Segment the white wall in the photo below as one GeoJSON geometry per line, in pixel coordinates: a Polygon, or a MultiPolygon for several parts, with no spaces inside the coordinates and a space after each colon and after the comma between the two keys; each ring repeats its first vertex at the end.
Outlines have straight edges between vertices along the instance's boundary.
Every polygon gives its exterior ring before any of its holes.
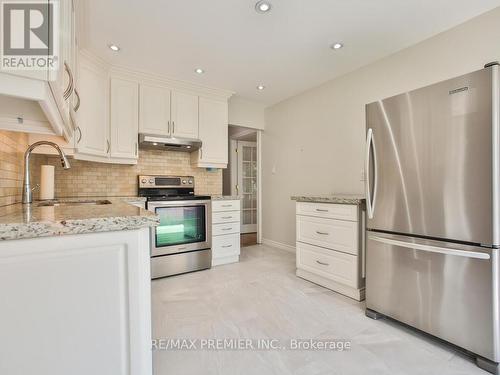
{"type": "Polygon", "coordinates": [[[236,96],[232,96],[229,101],[229,125],[235,125],[257,129],[264,129],[265,125],[264,113],[265,105],[251,101],[236,96]]]}
{"type": "Polygon", "coordinates": [[[365,128],[364,105],[373,101],[480,69],[490,61],[500,60],[500,7],[443,33],[358,70],[328,82],[321,86],[277,104],[266,110],[266,128],[263,136],[263,238],[291,245],[295,244],[295,207],[289,196],[296,194],[363,193],[361,171],[363,167],[365,128]]]}

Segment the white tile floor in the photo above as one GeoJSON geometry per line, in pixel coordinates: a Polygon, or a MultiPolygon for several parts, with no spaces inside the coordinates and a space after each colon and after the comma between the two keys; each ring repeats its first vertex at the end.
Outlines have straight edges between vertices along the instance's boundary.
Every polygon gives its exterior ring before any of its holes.
{"type": "Polygon", "coordinates": [[[395,323],[384,320],[374,321],[364,316],[364,305],[296,277],[294,254],[264,246],[253,246],[242,249],[241,263],[217,267],[210,270],[159,280],[153,282],[153,338],[184,338],[195,339],[230,338],[276,338],[285,341],[291,338],[347,339],[353,343],[350,351],[334,352],[274,350],[268,351],[180,351],[155,350],[153,354],[155,375],[217,375],[242,375],[293,374],[297,375],[336,374],[382,374],[463,375],[488,374],[475,366],[471,359],[395,323]]]}

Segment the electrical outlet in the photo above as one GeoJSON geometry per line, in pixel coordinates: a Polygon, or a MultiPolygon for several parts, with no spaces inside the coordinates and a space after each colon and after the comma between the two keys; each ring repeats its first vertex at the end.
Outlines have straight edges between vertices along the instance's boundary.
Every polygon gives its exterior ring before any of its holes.
{"type": "Polygon", "coordinates": [[[366,180],[365,171],[364,169],[361,169],[360,180],[360,181],[364,181],[366,180]]]}

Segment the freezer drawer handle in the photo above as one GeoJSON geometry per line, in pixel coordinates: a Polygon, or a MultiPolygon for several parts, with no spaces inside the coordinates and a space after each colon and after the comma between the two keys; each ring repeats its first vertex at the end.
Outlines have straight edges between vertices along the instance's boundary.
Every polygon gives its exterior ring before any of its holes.
{"type": "Polygon", "coordinates": [[[316,264],[317,263],[324,266],[329,266],[329,264],[327,263],[322,262],[318,260],[316,260],[316,264]]]}
{"type": "Polygon", "coordinates": [[[419,250],[447,255],[461,256],[463,257],[479,259],[483,259],[487,260],[490,259],[490,255],[486,253],[476,252],[464,250],[446,248],[428,245],[402,241],[391,239],[375,236],[369,236],[369,239],[382,243],[386,244],[393,245],[415,250],[419,250]]]}

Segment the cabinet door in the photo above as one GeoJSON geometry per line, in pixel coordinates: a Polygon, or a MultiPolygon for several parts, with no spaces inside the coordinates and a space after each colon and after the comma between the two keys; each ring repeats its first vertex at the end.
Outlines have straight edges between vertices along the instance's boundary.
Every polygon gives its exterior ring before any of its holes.
{"type": "Polygon", "coordinates": [[[111,81],[111,104],[110,108],[111,112],[110,126],[111,136],[111,158],[129,158],[136,159],[138,156],[138,112],[139,102],[138,100],[139,88],[136,82],[113,78],[111,81]]]}
{"type": "Polygon", "coordinates": [[[172,113],[172,136],[184,138],[198,139],[198,96],[196,95],[189,94],[173,91],[172,94],[172,101],[171,105],[172,113]]]}
{"type": "Polygon", "coordinates": [[[76,114],[76,119],[77,127],[75,133],[75,157],[79,158],[77,154],[106,157],[108,152],[109,126],[109,114],[108,110],[109,102],[109,97],[108,72],[99,67],[95,66],[86,59],[81,58],[79,68],[79,93],[81,98],[80,107],[76,114]]]}
{"type": "Polygon", "coordinates": [[[226,168],[228,161],[228,106],[227,102],[200,97],[199,100],[199,135],[202,142],[202,147],[198,152],[197,156],[198,160],[196,163],[199,167],[203,167],[226,168]]]}
{"type": "Polygon", "coordinates": [[[142,133],[167,136],[170,135],[170,90],[162,87],[143,85],[141,83],[140,90],[140,104],[139,111],[140,115],[139,124],[139,131],[142,133]]]}
{"type": "Polygon", "coordinates": [[[58,23],[59,27],[59,66],[58,70],[50,73],[50,88],[52,92],[60,113],[66,126],[71,127],[70,122],[70,104],[72,92],[75,82],[74,70],[73,41],[73,5],[71,0],[63,0],[59,2],[59,19],[58,23]],[[69,90],[67,98],[64,96],[67,90],[69,90]]]}

